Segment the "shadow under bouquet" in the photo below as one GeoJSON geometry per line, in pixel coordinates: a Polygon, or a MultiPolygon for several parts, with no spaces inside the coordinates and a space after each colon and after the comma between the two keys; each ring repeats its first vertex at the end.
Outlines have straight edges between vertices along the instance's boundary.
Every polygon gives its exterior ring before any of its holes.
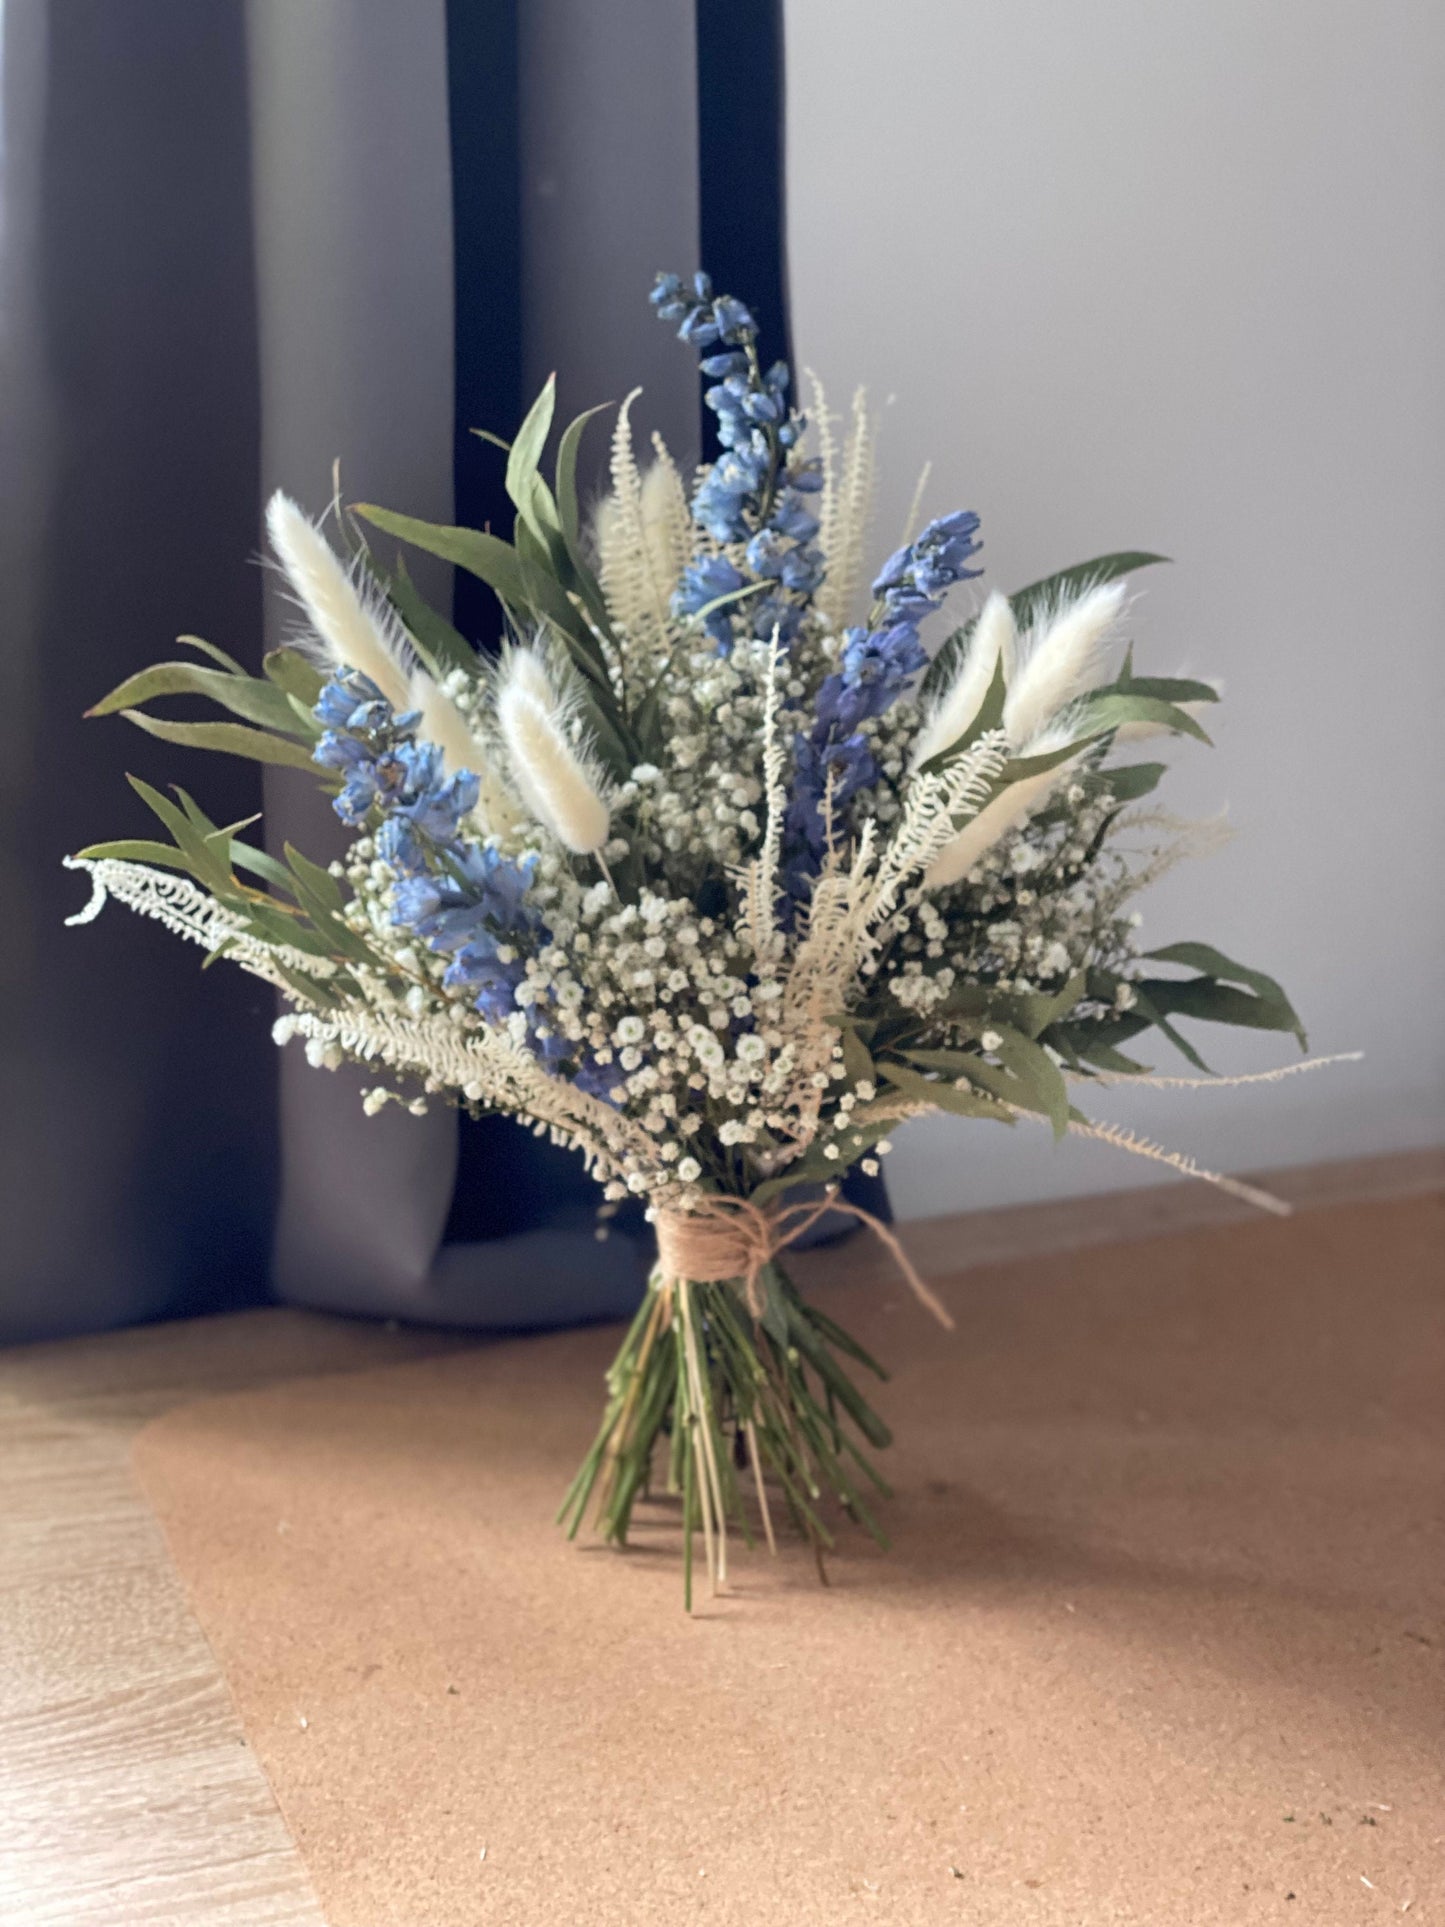
{"type": "MultiPolygon", "coordinates": [[[[726,1579],[729,1525],[772,1542],[785,1521],[823,1553],[844,1513],[878,1536],[875,1501],[886,1489],[869,1453],[889,1440],[858,1382],[881,1368],[791,1284],[780,1257],[856,1162],[872,1172],[901,1123],[929,1112],[1093,1134],[1203,1177],[1191,1161],[1087,1118],[1078,1103],[1091,1083],[1150,1077],[1131,1049],[1151,1029],[1206,1071],[1178,1019],[1303,1034],[1279,985],[1197,941],[1140,953],[1131,899],[1166,868],[1217,836],[1144,804],[1165,772],[1133,751],[1143,737],[1208,739],[1198,715],[1217,693],[1204,682],[1140,675],[1122,641],[1128,575],[1162,558],[1138,552],[1104,556],[982,605],[930,655],[922,635],[954,586],[980,574],[978,516],[960,511],[929,522],[873,572],[864,566],[873,443],[861,397],[845,428],[814,396],[810,424],[793,406],[788,368],[761,366],[750,311],[706,280],[662,275],[651,299],[698,353],[723,452],[686,482],[660,442],[639,466],[624,401],[613,431],[610,490],[584,517],[575,478],[586,414],[559,435],[550,483],[540,466],[554,427],[550,381],[505,452],[513,538],[334,503],[332,539],[281,494],[268,507],[269,538],[298,608],[301,632],[253,677],[218,647],[139,672],[98,705],[166,740],[312,770],[353,835],[345,860],[324,866],[212,822],[184,790],[166,796],[132,779],[167,836],[95,845],[69,861],[90,871],[93,916],[109,894],[275,986],[284,1001],[276,1041],[299,1040],[318,1069],[356,1060],[377,1070],[366,1106],[438,1102],[508,1112],[582,1153],[610,1208],[633,1194],[646,1201],[659,1246],[650,1288],[609,1374],[603,1423],[562,1510],[573,1534],[592,1510],[604,1538],[624,1543],[635,1504],[655,1478],[681,1499],[688,1601],[698,1534],[714,1586],[726,1579]],[[483,578],[506,612],[499,650],[482,652],[423,600],[396,552],[378,553],[376,530],[483,578]],[[169,721],[147,706],[175,695],[208,698],[235,720],[169,721]]],[[[946,1317],[881,1226],[923,1299],[946,1317]]]]}

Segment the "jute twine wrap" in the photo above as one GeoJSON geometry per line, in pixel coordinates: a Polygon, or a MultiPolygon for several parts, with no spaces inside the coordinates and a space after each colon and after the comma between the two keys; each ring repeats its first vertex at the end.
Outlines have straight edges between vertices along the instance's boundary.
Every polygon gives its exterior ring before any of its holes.
{"type": "Polygon", "coordinates": [[[817,1203],[757,1205],[746,1199],[723,1195],[704,1198],[690,1212],[658,1212],[655,1223],[661,1272],[667,1281],[718,1282],[739,1281],[744,1299],[754,1317],[761,1317],[763,1306],[760,1278],[765,1265],[831,1210],[844,1212],[866,1225],[890,1252],[899,1270],[917,1297],[946,1328],[953,1329],[952,1316],[921,1278],[894,1233],[879,1218],[843,1197],[831,1186],[817,1203]]]}

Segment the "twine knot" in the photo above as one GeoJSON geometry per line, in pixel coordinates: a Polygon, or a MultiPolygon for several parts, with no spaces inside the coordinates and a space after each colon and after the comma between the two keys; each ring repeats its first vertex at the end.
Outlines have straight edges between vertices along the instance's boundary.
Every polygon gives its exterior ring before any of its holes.
{"type": "Polygon", "coordinates": [[[762,1317],[761,1275],[766,1265],[831,1210],[844,1211],[868,1227],[890,1252],[902,1276],[919,1299],[947,1329],[954,1327],[950,1314],[920,1276],[895,1235],[882,1220],[842,1196],[834,1184],[815,1202],[760,1206],[747,1199],[729,1195],[704,1196],[688,1211],[658,1210],[655,1221],[661,1275],[668,1281],[715,1282],[737,1281],[753,1318],[762,1317]]]}

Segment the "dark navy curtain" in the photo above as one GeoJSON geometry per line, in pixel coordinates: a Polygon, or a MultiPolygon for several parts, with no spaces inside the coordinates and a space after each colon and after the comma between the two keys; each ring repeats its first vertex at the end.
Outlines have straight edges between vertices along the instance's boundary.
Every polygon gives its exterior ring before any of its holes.
{"type": "MultiPolygon", "coordinates": [[[[192,787],[218,821],[250,815],[263,801],[255,770],[157,744],[117,721],[82,723],[85,706],[188,629],[212,636],[254,667],[280,617],[255,566],[262,496],[279,483],[319,510],[335,454],[356,490],[438,518],[509,528],[499,454],[471,431],[509,432],[548,372],[557,369],[564,416],[645,384],[637,419],[689,462],[705,447],[694,358],[653,321],[645,297],[654,270],[702,265],[756,309],[768,354],[789,353],[783,232],[782,35],[778,0],[709,0],[671,9],[641,0],[419,0],[413,9],[296,9],[292,0],[154,0],[137,11],[99,0],[9,0],[4,12],[4,544],[11,635],[3,666],[4,902],[0,947],[5,1112],[0,1125],[0,1339],[31,1337],[282,1298],[336,1309],[496,1328],[620,1314],[637,1301],[650,1256],[637,1215],[597,1243],[594,1188],[577,1161],[506,1119],[361,1117],[358,1072],[318,1073],[269,1043],[270,994],[235,972],[205,972],[174,939],[114,908],[81,931],[61,927],[84,893],[59,859],[91,839],[146,830],[124,772],[192,787]]],[[[268,826],[324,853],[331,826],[307,784],[266,776],[268,826]]],[[[482,584],[431,582],[481,647],[497,642],[500,614],[482,584]]],[[[604,477],[605,427],[582,473],[594,488],[604,477]]]]}

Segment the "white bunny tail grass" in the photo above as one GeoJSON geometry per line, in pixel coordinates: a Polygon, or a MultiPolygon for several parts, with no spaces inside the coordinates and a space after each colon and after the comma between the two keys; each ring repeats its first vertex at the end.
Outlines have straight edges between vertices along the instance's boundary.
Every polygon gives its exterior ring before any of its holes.
{"type": "Polygon", "coordinates": [[[468,719],[434,679],[424,669],[416,668],[410,677],[408,707],[420,713],[419,734],[442,750],[444,768],[450,775],[463,770],[480,773],[487,759],[485,747],[478,739],[468,719]]]}
{"type": "Polygon", "coordinates": [[[384,603],[361,593],[348,570],[317,528],[292,499],[278,490],[267,504],[266,521],[272,547],[330,666],[353,669],[368,677],[395,710],[405,711],[410,698],[410,650],[404,627],[384,603]]]}
{"type": "Polygon", "coordinates": [[[443,764],[449,775],[468,770],[479,778],[479,794],[476,815],[489,833],[506,834],[521,821],[521,812],[504,779],[492,746],[479,734],[467,716],[425,670],[416,668],[410,681],[409,706],[420,714],[419,735],[442,750],[443,764]]]}
{"type": "Polygon", "coordinates": [[[1013,611],[1006,597],[996,591],[990,594],[978,618],[961,666],[923,724],[914,749],[911,766],[914,771],[959,740],[975,721],[991,685],[1001,654],[1008,669],[1017,642],[1013,611]]]}
{"type": "Polygon", "coordinates": [[[1031,647],[1020,653],[1018,666],[1011,678],[1004,711],[1004,726],[1012,743],[1018,746],[1041,733],[1060,712],[1090,687],[1098,670],[1101,653],[1121,610],[1127,591],[1127,583],[1119,581],[1097,587],[1055,612],[1035,629],[1031,647]]]}
{"type": "MultiPolygon", "coordinates": [[[[1020,825],[1045,801],[1055,788],[1075,768],[1076,758],[1071,758],[1053,768],[1015,782],[989,801],[931,863],[922,880],[925,888],[940,888],[962,880],[1001,838],[1020,825]]],[[[1044,736],[1032,748],[1032,753],[1043,753],[1057,745],[1044,736]]]]}
{"type": "Polygon", "coordinates": [[[573,745],[566,702],[558,696],[544,660],[534,649],[513,649],[502,660],[495,707],[513,781],[527,810],[567,848],[577,854],[597,853],[606,842],[610,828],[610,810],[589,759],[573,745]]]}

